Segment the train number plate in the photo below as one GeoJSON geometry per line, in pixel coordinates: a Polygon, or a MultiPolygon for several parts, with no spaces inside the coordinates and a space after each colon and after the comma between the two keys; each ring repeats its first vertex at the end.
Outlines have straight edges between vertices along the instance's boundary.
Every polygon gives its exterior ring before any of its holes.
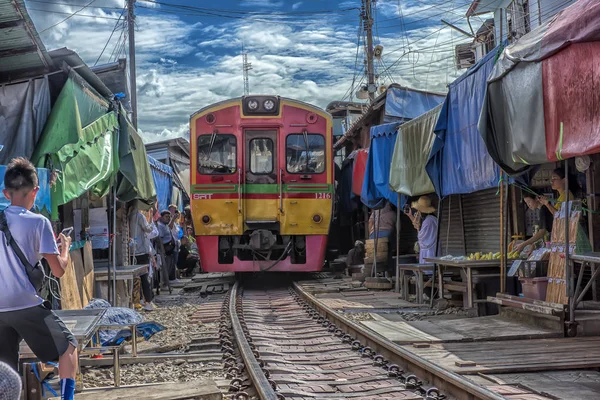
{"type": "Polygon", "coordinates": [[[315,198],[318,199],[331,199],[331,193],[315,193],[315,198]]]}

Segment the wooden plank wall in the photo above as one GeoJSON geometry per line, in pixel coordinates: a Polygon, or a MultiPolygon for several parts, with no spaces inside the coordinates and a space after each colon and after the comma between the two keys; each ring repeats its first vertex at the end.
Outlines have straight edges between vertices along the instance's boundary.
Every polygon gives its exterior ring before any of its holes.
{"type": "Polygon", "coordinates": [[[87,305],[94,295],[94,271],[91,242],[87,242],[84,248],[75,250],[70,253],[70,260],[64,275],[60,278],[61,294],[61,305],[62,309],[67,310],[81,309],[87,305]]]}

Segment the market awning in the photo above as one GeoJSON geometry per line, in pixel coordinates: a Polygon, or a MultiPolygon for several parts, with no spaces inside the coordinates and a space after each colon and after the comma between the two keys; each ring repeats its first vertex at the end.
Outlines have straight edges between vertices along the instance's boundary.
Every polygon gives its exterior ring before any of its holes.
{"type": "Polygon", "coordinates": [[[449,85],[449,90],[434,131],[436,136],[426,169],[437,193],[444,197],[453,194],[462,194],[474,192],[496,186],[500,176],[500,170],[488,153],[477,126],[484,98],[486,81],[492,70],[498,53],[501,49],[497,47],[455,81],[449,85]]]}
{"type": "Polygon", "coordinates": [[[369,127],[373,122],[377,123],[382,122],[386,123],[399,122],[405,122],[418,116],[430,110],[443,102],[445,98],[444,94],[419,90],[405,87],[398,84],[392,84],[367,107],[361,116],[356,119],[343,136],[334,145],[334,149],[338,149],[350,138],[358,137],[363,127],[369,127]],[[383,121],[380,120],[379,115],[383,106],[383,121]]]}
{"type": "Polygon", "coordinates": [[[396,122],[372,127],[370,132],[371,138],[371,145],[369,151],[361,194],[361,200],[368,208],[378,209],[384,207],[386,200],[397,206],[398,201],[396,193],[392,191],[389,185],[389,180],[391,161],[397,136],[397,130],[400,123],[396,122]]]}
{"type": "Polygon", "coordinates": [[[576,156],[600,152],[600,114],[598,110],[600,101],[600,4],[597,0],[579,0],[543,25],[524,36],[505,50],[500,57],[488,81],[484,108],[478,125],[490,155],[507,173],[516,174],[523,172],[533,165],[556,161],[576,156]]]}
{"type": "Polygon", "coordinates": [[[173,188],[173,171],[171,167],[158,161],[152,157],[148,156],[148,160],[150,165],[152,175],[157,197],[159,211],[167,209],[171,201],[173,188]]]}
{"type": "Polygon", "coordinates": [[[139,209],[149,209],[156,201],[157,196],[144,144],[141,138],[124,114],[125,112],[122,107],[119,117],[120,132],[119,145],[120,172],[117,185],[117,196],[120,201],[126,202],[137,200],[139,209]]]}
{"type": "Polygon", "coordinates": [[[403,124],[399,127],[392,158],[389,185],[396,192],[409,196],[418,196],[434,192],[434,187],[425,169],[435,138],[434,129],[443,105],[439,105],[430,111],[410,121],[403,124]]]}
{"type": "Polygon", "coordinates": [[[32,158],[33,163],[40,167],[46,167],[57,172],[57,179],[52,191],[52,216],[57,219],[57,206],[70,202],[90,190],[95,196],[104,196],[108,191],[112,178],[117,170],[119,163],[116,153],[117,148],[115,140],[118,123],[116,113],[108,111],[108,102],[99,95],[75,72],[71,71],[53,108],[32,158]]]}

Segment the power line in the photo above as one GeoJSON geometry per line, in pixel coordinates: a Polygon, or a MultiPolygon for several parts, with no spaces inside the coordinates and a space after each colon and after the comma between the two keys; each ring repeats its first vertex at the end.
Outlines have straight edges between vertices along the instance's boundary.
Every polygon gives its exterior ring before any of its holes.
{"type": "MultiPolygon", "coordinates": [[[[27,3],[36,3],[54,5],[61,5],[73,7],[76,6],[80,6],[81,4],[66,3],[62,2],[57,2],[42,0],[27,0],[27,3]]],[[[119,7],[97,6],[88,6],[87,8],[107,9],[120,10],[122,9],[119,7]]]]}
{"type": "MultiPolygon", "coordinates": [[[[112,20],[119,20],[116,17],[100,16],[84,14],[80,14],[74,15],[73,13],[51,10],[45,10],[33,8],[26,8],[30,11],[35,11],[39,12],[57,14],[63,15],[67,15],[71,16],[68,18],[75,17],[84,17],[101,19],[112,20]]],[[[46,29],[50,29],[52,27],[50,27],[46,29]]],[[[43,32],[42,30],[40,33],[43,32]]]]}
{"type": "Polygon", "coordinates": [[[45,32],[65,22],[77,14],[85,9],[97,0],[91,0],[91,1],[81,8],[70,15],[66,18],[53,25],[50,26],[39,32],[40,34],[45,32]]]}
{"type": "Polygon", "coordinates": [[[120,21],[123,16],[126,9],[124,6],[119,17],[109,37],[100,54],[94,64],[94,67],[98,63],[111,40],[118,26],[120,21]]]}

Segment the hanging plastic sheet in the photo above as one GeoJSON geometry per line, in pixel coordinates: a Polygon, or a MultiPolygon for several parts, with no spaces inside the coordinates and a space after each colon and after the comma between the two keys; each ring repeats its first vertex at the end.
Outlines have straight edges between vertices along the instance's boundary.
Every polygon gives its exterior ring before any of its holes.
{"type": "Polygon", "coordinates": [[[369,151],[368,149],[360,149],[356,151],[354,161],[352,179],[352,193],[356,196],[360,197],[361,195],[365,174],[369,151]]]}
{"type": "Polygon", "coordinates": [[[152,157],[148,156],[148,160],[150,165],[153,180],[157,196],[158,206],[158,210],[166,210],[170,203],[172,195],[173,185],[173,171],[171,167],[158,161],[152,157]]]}
{"type": "Polygon", "coordinates": [[[361,201],[368,207],[374,209],[378,209],[385,206],[386,200],[397,206],[398,203],[397,194],[390,189],[389,183],[390,167],[397,135],[397,130],[400,123],[392,123],[372,127],[370,131],[371,141],[365,172],[365,176],[361,193],[361,201]]]}
{"type": "Polygon", "coordinates": [[[116,140],[118,128],[118,120],[115,112],[108,112],[108,103],[99,95],[79,76],[75,72],[71,71],[67,80],[61,91],[49,117],[39,142],[32,157],[32,161],[39,167],[46,167],[59,171],[55,186],[51,189],[52,203],[52,219],[58,218],[57,207],[73,200],[89,191],[99,197],[106,195],[119,165],[119,161],[116,152],[116,140]]]}
{"type": "Polygon", "coordinates": [[[398,134],[392,158],[389,182],[392,189],[397,192],[409,196],[418,196],[434,192],[434,187],[425,169],[435,138],[434,129],[443,105],[439,105],[432,110],[412,120],[401,125],[398,130],[398,134]]]}
{"type": "Polygon", "coordinates": [[[596,0],[580,0],[559,13],[550,21],[524,36],[506,49],[500,57],[488,81],[484,107],[479,124],[481,134],[492,157],[509,174],[520,174],[532,165],[556,161],[575,156],[600,152],[600,117],[598,110],[600,87],[600,23],[600,3],[596,0]]]}
{"type": "Polygon", "coordinates": [[[406,120],[413,119],[432,109],[442,103],[445,99],[444,95],[400,87],[391,86],[386,92],[385,116],[399,118],[406,120]]]}
{"type": "Polygon", "coordinates": [[[485,145],[479,133],[477,125],[484,98],[486,81],[494,65],[496,56],[501,49],[497,47],[450,85],[449,90],[434,131],[436,136],[426,169],[437,193],[444,197],[448,195],[469,193],[497,186],[500,175],[500,170],[488,153],[485,145]]]}
{"type": "Polygon", "coordinates": [[[49,87],[48,76],[38,79],[34,79],[21,83],[0,86],[0,143],[3,147],[0,153],[0,164],[6,165],[12,158],[21,156],[29,159],[33,154],[35,147],[39,140],[46,122],[51,110],[51,101],[49,87]]]}
{"type": "Polygon", "coordinates": [[[126,202],[137,200],[137,207],[141,210],[148,209],[153,206],[156,200],[156,193],[144,144],[141,138],[129,121],[125,116],[125,112],[122,108],[119,117],[120,132],[119,141],[119,151],[120,171],[117,187],[117,196],[121,201],[126,202]]]}
{"type": "Polygon", "coordinates": [[[339,195],[340,212],[343,214],[350,214],[357,208],[357,204],[353,201],[352,186],[354,159],[352,158],[347,158],[342,164],[340,178],[338,182],[338,186],[336,191],[339,195]]]}

